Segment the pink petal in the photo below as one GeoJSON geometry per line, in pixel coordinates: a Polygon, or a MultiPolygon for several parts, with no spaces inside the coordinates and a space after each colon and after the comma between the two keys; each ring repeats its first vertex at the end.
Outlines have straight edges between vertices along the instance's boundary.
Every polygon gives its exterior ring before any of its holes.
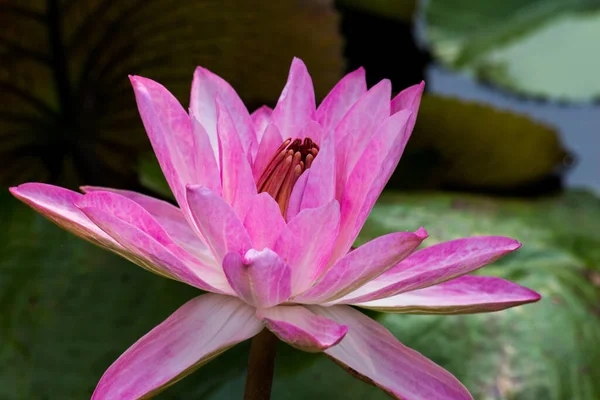
{"type": "Polygon", "coordinates": [[[286,216],[288,221],[293,219],[301,210],[301,205],[307,183],[311,173],[310,169],[308,169],[302,173],[302,174],[298,179],[293,187],[291,196],[289,202],[286,216]]]}
{"type": "Polygon", "coordinates": [[[100,191],[105,192],[112,192],[132,200],[144,208],[160,225],[176,243],[182,247],[191,254],[198,258],[205,263],[214,262],[214,258],[206,245],[190,226],[180,209],[165,201],[131,191],[99,187],[85,186],[80,189],[86,193],[96,192],[100,191]]]}
{"type": "Polygon", "coordinates": [[[384,312],[430,314],[459,314],[476,313],[497,311],[516,306],[537,301],[541,298],[539,294],[527,288],[497,277],[471,276],[466,275],[433,286],[377,300],[354,304],[361,307],[384,312]]]}
{"type": "Polygon", "coordinates": [[[133,226],[107,213],[100,211],[95,208],[88,208],[82,207],[81,209],[90,218],[125,247],[124,251],[120,252],[125,258],[147,270],[161,276],[180,281],[202,289],[219,293],[222,292],[196,276],[192,270],[174,255],[164,246],[149,235],[133,226]]]}
{"type": "Polygon", "coordinates": [[[336,161],[337,167],[337,192],[341,193],[343,186],[376,130],[390,115],[391,84],[389,80],[383,80],[373,87],[356,102],[345,115],[335,129],[335,135],[337,155],[336,161]]]}
{"type": "Polygon", "coordinates": [[[248,151],[247,149],[246,158],[248,163],[252,168],[255,158],[256,158],[256,154],[258,150],[259,144],[258,142],[253,142],[249,147],[248,151]]]}
{"type": "Polygon", "coordinates": [[[278,338],[294,347],[306,352],[321,352],[339,343],[348,332],[348,327],[340,324],[332,320],[315,314],[304,307],[300,306],[280,306],[266,309],[259,309],[256,314],[265,324],[267,328],[273,332],[278,338]]]}
{"type": "Polygon", "coordinates": [[[75,206],[75,202],[79,200],[83,195],[63,188],[47,184],[39,183],[27,183],[14,187],[10,187],[10,192],[16,197],[62,228],[67,230],[82,238],[100,246],[105,247],[114,251],[123,251],[123,247],[103,231],[75,206]]]}
{"type": "Polygon", "coordinates": [[[318,314],[342,324],[348,325],[349,329],[348,333],[340,343],[324,351],[330,358],[355,376],[382,389],[389,394],[398,399],[423,400],[441,399],[464,400],[472,400],[471,396],[467,390],[453,375],[419,353],[403,345],[384,327],[358,311],[346,306],[325,307],[311,306],[310,310],[318,314]]]}
{"type": "Polygon", "coordinates": [[[195,142],[196,162],[197,181],[188,183],[199,184],[221,195],[222,186],[221,179],[221,173],[218,165],[218,161],[212,149],[208,134],[202,124],[197,120],[195,116],[190,115],[195,142]]]}
{"type": "Polygon", "coordinates": [[[460,239],[441,243],[418,251],[364,286],[342,298],[339,302],[348,303],[360,303],[387,297],[435,285],[471,272],[495,261],[505,255],[519,248],[520,244],[515,240],[505,237],[482,236],[460,239]]]}
{"type": "Polygon", "coordinates": [[[196,144],[189,116],[174,96],[163,86],[149,79],[131,75],[130,79],[134,89],[139,111],[149,138],[167,181],[175,197],[182,208],[186,210],[185,195],[185,185],[189,183],[198,184],[202,181],[197,175],[196,164],[196,144]]]}
{"type": "Polygon", "coordinates": [[[228,253],[223,260],[223,269],[231,286],[235,291],[240,299],[256,307],[273,307],[287,300],[291,294],[291,275],[289,266],[272,250],[266,248],[260,251],[251,248],[243,258],[237,253],[228,253]]]}
{"type": "Polygon", "coordinates": [[[294,58],[290,70],[287,82],[281,94],[277,104],[272,114],[272,122],[276,124],[284,138],[292,137],[293,138],[297,136],[304,125],[314,118],[315,110],[316,106],[312,81],[305,64],[299,58],[294,58]]]}
{"type": "Polygon", "coordinates": [[[234,207],[240,218],[244,217],[248,207],[250,200],[257,192],[252,170],[245,153],[242,148],[234,122],[226,106],[222,103],[221,99],[217,96],[217,129],[219,141],[221,160],[222,193],[225,200],[234,207]]]}
{"type": "Polygon", "coordinates": [[[350,252],[335,264],[319,279],[315,285],[306,292],[294,298],[294,302],[314,304],[325,303],[343,296],[357,289],[367,282],[384,272],[412,253],[428,235],[422,227],[416,232],[401,232],[389,234],[375,239],[350,252]]]}
{"type": "Polygon", "coordinates": [[[260,143],[264,134],[266,128],[271,122],[271,118],[273,110],[267,106],[263,105],[251,114],[251,118],[254,125],[254,130],[256,134],[257,139],[260,143]]]}
{"type": "Polygon", "coordinates": [[[199,231],[202,235],[206,243],[219,263],[221,262],[227,253],[232,252],[243,254],[252,247],[250,239],[247,232],[238,216],[232,207],[221,197],[215,193],[205,188],[198,186],[188,186],[187,191],[187,200],[190,206],[191,216],[199,231]]]}
{"type": "Polygon", "coordinates": [[[320,145],[323,139],[322,137],[323,133],[322,132],[322,128],[318,122],[313,120],[310,120],[304,125],[296,137],[302,140],[306,138],[311,138],[313,142],[314,142],[320,145]]]}
{"type": "Polygon", "coordinates": [[[252,200],[244,221],[244,225],[251,239],[254,249],[262,249],[266,247],[273,248],[275,242],[286,225],[281,213],[279,206],[275,200],[267,193],[259,193],[252,200]]]}
{"type": "Polygon", "coordinates": [[[377,199],[389,179],[399,160],[407,141],[406,128],[410,115],[409,111],[401,111],[387,118],[376,131],[346,183],[341,196],[342,219],[340,232],[334,253],[334,259],[341,257],[350,249],[377,199]]]}
{"type": "Polygon", "coordinates": [[[391,113],[393,114],[405,109],[412,113],[408,124],[407,130],[410,134],[412,131],[416,122],[418,110],[425,85],[424,80],[420,84],[409,87],[399,93],[391,102],[391,113]]]}
{"type": "Polygon", "coordinates": [[[273,124],[269,124],[265,129],[257,151],[257,152],[253,167],[253,172],[254,180],[257,182],[264,171],[274,156],[278,148],[282,145],[283,141],[277,127],[273,124]]]}
{"type": "Polygon", "coordinates": [[[263,329],[262,323],[254,317],[254,309],[234,297],[206,294],[190,300],[163,322],[135,343],[113,363],[101,378],[92,396],[92,400],[119,400],[149,398],[186,376],[213,359],[234,345],[254,336],[263,329]]]}
{"type": "Polygon", "coordinates": [[[190,112],[205,128],[209,138],[214,153],[217,160],[219,160],[217,126],[217,109],[215,105],[215,99],[219,96],[230,114],[245,155],[247,153],[251,145],[256,139],[252,120],[245,106],[233,88],[223,79],[205,68],[197,67],[194,73],[194,78],[192,84],[190,103],[190,112]]]}
{"type": "Polygon", "coordinates": [[[135,202],[115,193],[107,192],[92,192],[79,199],[76,204],[92,221],[134,255],[135,262],[158,274],[165,275],[205,290],[221,293],[232,293],[226,282],[226,278],[216,263],[204,264],[188,253],[174,242],[160,225],[145,209],[135,202]]]}
{"type": "Polygon", "coordinates": [[[362,96],[366,93],[367,87],[365,77],[365,70],[361,67],[342,78],[325,98],[319,106],[316,113],[316,119],[321,125],[326,133],[333,130],[345,115],[352,105],[362,96]]]}
{"type": "Polygon", "coordinates": [[[292,267],[292,294],[298,294],[309,288],[317,277],[321,274],[329,259],[339,227],[339,204],[335,200],[319,208],[301,210],[287,225],[276,242],[274,250],[292,267]]]}
{"type": "MultiPolygon", "coordinates": [[[[336,183],[335,156],[334,138],[331,136],[325,136],[319,144],[321,145],[319,152],[310,169],[310,173],[307,177],[301,204],[300,209],[321,207],[335,199],[336,183]]],[[[316,122],[313,122],[313,129],[320,132],[320,128],[316,122]]]]}

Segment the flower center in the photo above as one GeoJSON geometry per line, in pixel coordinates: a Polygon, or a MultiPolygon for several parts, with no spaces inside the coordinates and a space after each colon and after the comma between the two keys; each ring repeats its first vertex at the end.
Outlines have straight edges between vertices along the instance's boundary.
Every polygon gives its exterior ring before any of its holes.
{"type": "Polygon", "coordinates": [[[319,151],[319,146],[309,138],[305,138],[304,140],[287,138],[277,150],[257,182],[257,188],[259,192],[267,192],[276,200],[280,207],[281,213],[285,217],[294,184],[305,170],[309,169],[319,151]]]}

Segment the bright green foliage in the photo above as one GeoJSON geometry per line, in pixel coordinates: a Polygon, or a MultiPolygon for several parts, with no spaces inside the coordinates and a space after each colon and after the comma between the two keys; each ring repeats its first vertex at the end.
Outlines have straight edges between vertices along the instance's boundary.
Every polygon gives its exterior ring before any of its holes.
{"type": "Polygon", "coordinates": [[[524,243],[517,252],[482,270],[481,274],[505,277],[540,292],[543,297],[542,302],[496,313],[466,316],[408,316],[386,315],[380,320],[406,344],[422,352],[454,373],[472,392],[476,399],[600,399],[600,382],[593,378],[600,376],[600,350],[596,347],[600,340],[600,321],[598,317],[600,256],[600,199],[586,192],[569,192],[559,197],[537,200],[507,200],[450,194],[422,195],[387,195],[375,208],[363,233],[364,239],[390,231],[414,229],[421,225],[429,228],[430,237],[426,244],[472,235],[508,235],[524,243]]]}

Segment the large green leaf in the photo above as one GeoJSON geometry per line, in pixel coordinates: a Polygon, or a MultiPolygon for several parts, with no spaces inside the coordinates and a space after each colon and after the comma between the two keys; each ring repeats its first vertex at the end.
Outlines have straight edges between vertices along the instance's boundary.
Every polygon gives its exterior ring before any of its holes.
{"type": "MultiPolygon", "coordinates": [[[[545,297],[539,303],[497,313],[471,316],[431,316],[379,315],[379,319],[402,341],[447,368],[466,384],[477,399],[507,399],[596,400],[600,394],[599,361],[600,323],[594,309],[600,300],[598,290],[587,277],[595,275],[600,264],[600,199],[586,192],[571,192],[557,197],[527,201],[447,194],[408,195],[388,194],[375,207],[359,239],[359,243],[386,232],[427,227],[430,234],[427,244],[469,235],[484,234],[508,235],[523,241],[523,249],[485,269],[484,273],[506,277],[538,290],[545,297]]],[[[0,399],[47,398],[75,399],[88,397],[103,371],[133,342],[197,292],[189,287],[148,273],[57,228],[6,194],[0,194],[0,215],[2,224],[0,260],[0,399]]],[[[281,343],[278,357],[273,399],[332,398],[369,399],[388,398],[381,391],[351,377],[324,356],[301,353],[281,343]]],[[[242,398],[247,352],[246,343],[236,347],[160,395],[162,399],[200,398],[211,399],[242,398]]]]}
{"type": "Polygon", "coordinates": [[[600,96],[600,84],[596,78],[596,72],[600,67],[600,56],[593,50],[596,46],[596,39],[600,34],[600,2],[596,0],[514,0],[487,2],[472,0],[431,0],[426,3],[424,13],[426,25],[425,34],[426,40],[435,57],[447,65],[467,71],[484,80],[526,95],[572,101],[589,100],[600,96]]]}
{"type": "Polygon", "coordinates": [[[364,239],[390,231],[409,229],[422,225],[429,228],[428,244],[470,235],[508,235],[523,242],[521,250],[480,272],[511,279],[539,291],[544,297],[539,303],[497,313],[480,315],[451,317],[437,316],[386,316],[381,320],[405,343],[427,355],[456,374],[471,389],[476,399],[595,399],[600,397],[600,383],[594,377],[600,376],[600,352],[595,344],[600,342],[600,323],[597,312],[600,290],[586,277],[600,269],[600,199],[586,192],[572,192],[558,197],[535,200],[507,200],[448,194],[423,196],[413,195],[387,195],[373,211],[362,234],[364,239]]]}
{"type": "Polygon", "coordinates": [[[529,251],[560,250],[580,259],[582,267],[600,269],[600,199],[594,194],[584,191],[572,190],[559,195],[534,199],[502,199],[474,195],[429,193],[424,195],[387,193],[383,195],[370,215],[359,238],[369,238],[393,231],[413,229],[414,225],[424,225],[428,230],[430,237],[426,242],[430,245],[441,240],[448,240],[466,236],[488,234],[511,236],[524,243],[524,248],[518,251],[517,255],[529,251]]]}
{"type": "Polygon", "coordinates": [[[136,154],[148,147],[127,74],[142,75],[161,82],[187,106],[193,71],[198,64],[210,69],[230,82],[246,102],[252,106],[275,102],[284,84],[292,57],[302,57],[311,71],[319,95],[324,96],[340,77],[342,70],[342,44],[332,0],[296,0],[281,2],[262,0],[240,0],[177,2],[162,0],[88,0],[70,1],[48,0],[7,0],[0,3],[0,155],[4,163],[0,175],[0,184],[16,184],[29,180],[66,183],[71,186],[79,184],[130,184],[135,180],[136,154]]]}
{"type": "MultiPolygon", "coordinates": [[[[75,399],[88,398],[105,369],[131,344],[188,300],[201,293],[186,285],[150,274],[127,261],[94,246],[55,226],[16,200],[3,190],[0,194],[0,219],[2,223],[0,257],[0,399],[75,399]]],[[[243,369],[247,355],[247,345],[240,345],[212,363],[193,379],[178,385],[169,393],[200,397],[238,368],[243,369]],[[240,359],[241,363],[231,362],[240,359]]]]}
{"type": "Polygon", "coordinates": [[[527,186],[540,181],[554,173],[565,163],[567,153],[563,147],[556,131],[551,127],[514,112],[504,111],[491,106],[433,94],[425,94],[422,100],[416,125],[403,157],[391,181],[391,187],[429,188],[437,186],[499,190],[510,190],[527,186]]]}

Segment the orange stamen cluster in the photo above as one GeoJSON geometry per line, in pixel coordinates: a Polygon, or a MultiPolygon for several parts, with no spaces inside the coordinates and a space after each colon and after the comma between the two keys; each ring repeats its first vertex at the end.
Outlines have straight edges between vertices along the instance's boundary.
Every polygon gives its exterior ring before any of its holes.
{"type": "Polygon", "coordinates": [[[281,213],[285,217],[287,210],[290,197],[295,183],[305,170],[309,169],[319,151],[319,146],[309,138],[305,138],[304,140],[287,138],[277,150],[257,182],[257,188],[259,192],[267,192],[276,200],[280,207],[281,213]]]}

